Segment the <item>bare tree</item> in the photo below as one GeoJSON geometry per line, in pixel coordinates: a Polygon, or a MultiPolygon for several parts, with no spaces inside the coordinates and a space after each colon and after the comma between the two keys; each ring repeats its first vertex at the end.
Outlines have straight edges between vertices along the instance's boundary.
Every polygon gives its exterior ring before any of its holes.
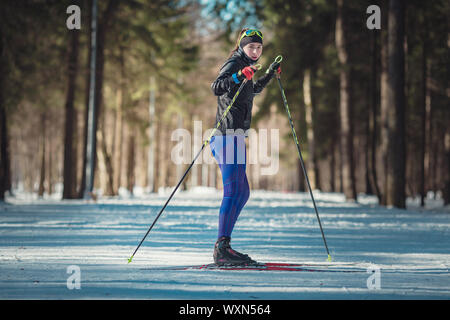
{"type": "Polygon", "coordinates": [[[10,159],[9,146],[7,114],[4,97],[3,86],[4,83],[5,73],[3,69],[3,60],[4,52],[3,41],[4,43],[2,30],[0,28],[0,200],[4,200],[4,193],[10,189],[10,159]]]}
{"type": "Polygon", "coordinates": [[[405,79],[404,36],[404,27],[405,5],[404,0],[390,0],[389,6],[388,49],[388,77],[387,98],[389,106],[388,117],[389,134],[387,159],[389,164],[387,174],[386,204],[401,208],[405,208],[405,129],[405,96],[404,89],[405,79]]]}
{"type": "Polygon", "coordinates": [[[65,124],[64,147],[64,151],[63,190],[63,199],[67,199],[76,198],[76,168],[77,164],[76,159],[76,144],[74,140],[76,136],[75,131],[77,127],[76,124],[76,112],[74,106],[76,87],[76,80],[78,72],[79,32],[78,30],[73,30],[69,32],[69,41],[67,77],[68,84],[67,89],[65,107],[65,124]]]}
{"type": "Polygon", "coordinates": [[[335,38],[339,61],[341,65],[340,72],[340,125],[341,130],[340,134],[341,152],[341,163],[343,179],[343,191],[347,200],[356,200],[356,189],[354,173],[353,148],[353,128],[352,119],[351,96],[350,87],[351,79],[348,61],[348,54],[346,46],[346,42],[344,28],[344,0],[338,0],[336,23],[335,38]]]}

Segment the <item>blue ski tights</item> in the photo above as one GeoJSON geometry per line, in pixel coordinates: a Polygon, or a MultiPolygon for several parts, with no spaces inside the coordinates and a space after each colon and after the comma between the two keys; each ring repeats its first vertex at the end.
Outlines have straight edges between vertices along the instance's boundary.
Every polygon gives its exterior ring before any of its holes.
{"type": "Polygon", "coordinates": [[[230,237],[235,224],[242,209],[248,200],[250,192],[246,172],[246,156],[245,139],[244,135],[224,135],[222,136],[213,136],[210,142],[211,151],[219,166],[222,174],[223,186],[224,193],[219,213],[219,217],[218,238],[225,236],[230,237]]]}

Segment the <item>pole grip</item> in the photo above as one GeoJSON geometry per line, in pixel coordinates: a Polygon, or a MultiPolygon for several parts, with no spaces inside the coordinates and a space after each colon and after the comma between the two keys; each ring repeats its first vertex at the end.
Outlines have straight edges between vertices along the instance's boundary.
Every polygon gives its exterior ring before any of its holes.
{"type": "Polygon", "coordinates": [[[260,64],[257,64],[253,65],[250,67],[256,71],[261,70],[262,69],[262,65],[260,64]]]}

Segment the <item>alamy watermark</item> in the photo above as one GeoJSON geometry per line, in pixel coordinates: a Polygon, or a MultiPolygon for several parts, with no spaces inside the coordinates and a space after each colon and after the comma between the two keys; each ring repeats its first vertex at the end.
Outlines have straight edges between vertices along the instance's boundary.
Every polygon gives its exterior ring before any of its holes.
{"type": "Polygon", "coordinates": [[[81,10],[79,6],[75,5],[71,5],[67,7],[66,12],[68,14],[70,14],[66,20],[66,25],[69,30],[74,30],[72,29],[80,30],[81,28],[81,10]]]}
{"type": "MultiPolygon", "coordinates": [[[[71,5],[66,8],[66,13],[71,15],[66,19],[66,25],[69,30],[75,30],[73,29],[80,30],[81,28],[81,8],[77,5],[71,5]]],[[[367,28],[371,30],[376,29],[381,29],[381,8],[377,5],[371,5],[366,8],[366,13],[371,15],[366,19],[366,24],[367,28]]]]}
{"type": "Polygon", "coordinates": [[[77,289],[81,289],[81,270],[79,266],[75,265],[71,265],[67,267],[66,272],[66,273],[71,275],[67,278],[66,285],[69,290],[77,289]]]}
{"type": "Polygon", "coordinates": [[[381,288],[381,270],[378,266],[374,265],[371,266],[367,268],[367,273],[371,274],[367,279],[366,283],[369,290],[380,290],[381,288]]]}
{"type": "MultiPolygon", "coordinates": [[[[196,164],[212,164],[219,162],[229,164],[259,164],[260,175],[273,175],[277,173],[279,169],[279,129],[249,129],[245,131],[241,129],[233,130],[228,128],[225,135],[214,136],[212,144],[204,150],[202,156],[197,158],[196,164]],[[246,139],[248,139],[248,153],[246,153],[246,139]],[[236,136],[237,144],[231,141],[236,136]],[[213,149],[215,154],[216,160],[212,154],[213,149]],[[221,148],[225,145],[225,149],[221,148]]],[[[193,158],[201,148],[203,143],[208,139],[214,129],[202,130],[202,121],[194,121],[193,133],[186,129],[180,128],[173,130],[171,136],[171,140],[176,142],[175,146],[171,149],[171,159],[173,163],[177,165],[184,164],[190,164],[193,158]]]]}
{"type": "Polygon", "coordinates": [[[377,5],[371,5],[367,7],[366,12],[366,13],[371,15],[366,19],[366,25],[369,30],[380,29],[381,29],[381,11],[379,6],[377,5]]]}

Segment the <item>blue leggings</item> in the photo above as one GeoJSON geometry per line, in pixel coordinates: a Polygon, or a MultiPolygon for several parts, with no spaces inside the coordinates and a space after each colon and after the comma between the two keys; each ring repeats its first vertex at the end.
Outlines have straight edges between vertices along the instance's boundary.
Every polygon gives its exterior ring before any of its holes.
{"type": "Polygon", "coordinates": [[[225,136],[213,136],[210,143],[212,153],[219,165],[222,175],[224,193],[219,213],[219,219],[218,238],[225,236],[230,237],[235,224],[242,209],[248,200],[250,192],[246,172],[246,160],[245,137],[242,135],[229,135],[225,136]]]}

